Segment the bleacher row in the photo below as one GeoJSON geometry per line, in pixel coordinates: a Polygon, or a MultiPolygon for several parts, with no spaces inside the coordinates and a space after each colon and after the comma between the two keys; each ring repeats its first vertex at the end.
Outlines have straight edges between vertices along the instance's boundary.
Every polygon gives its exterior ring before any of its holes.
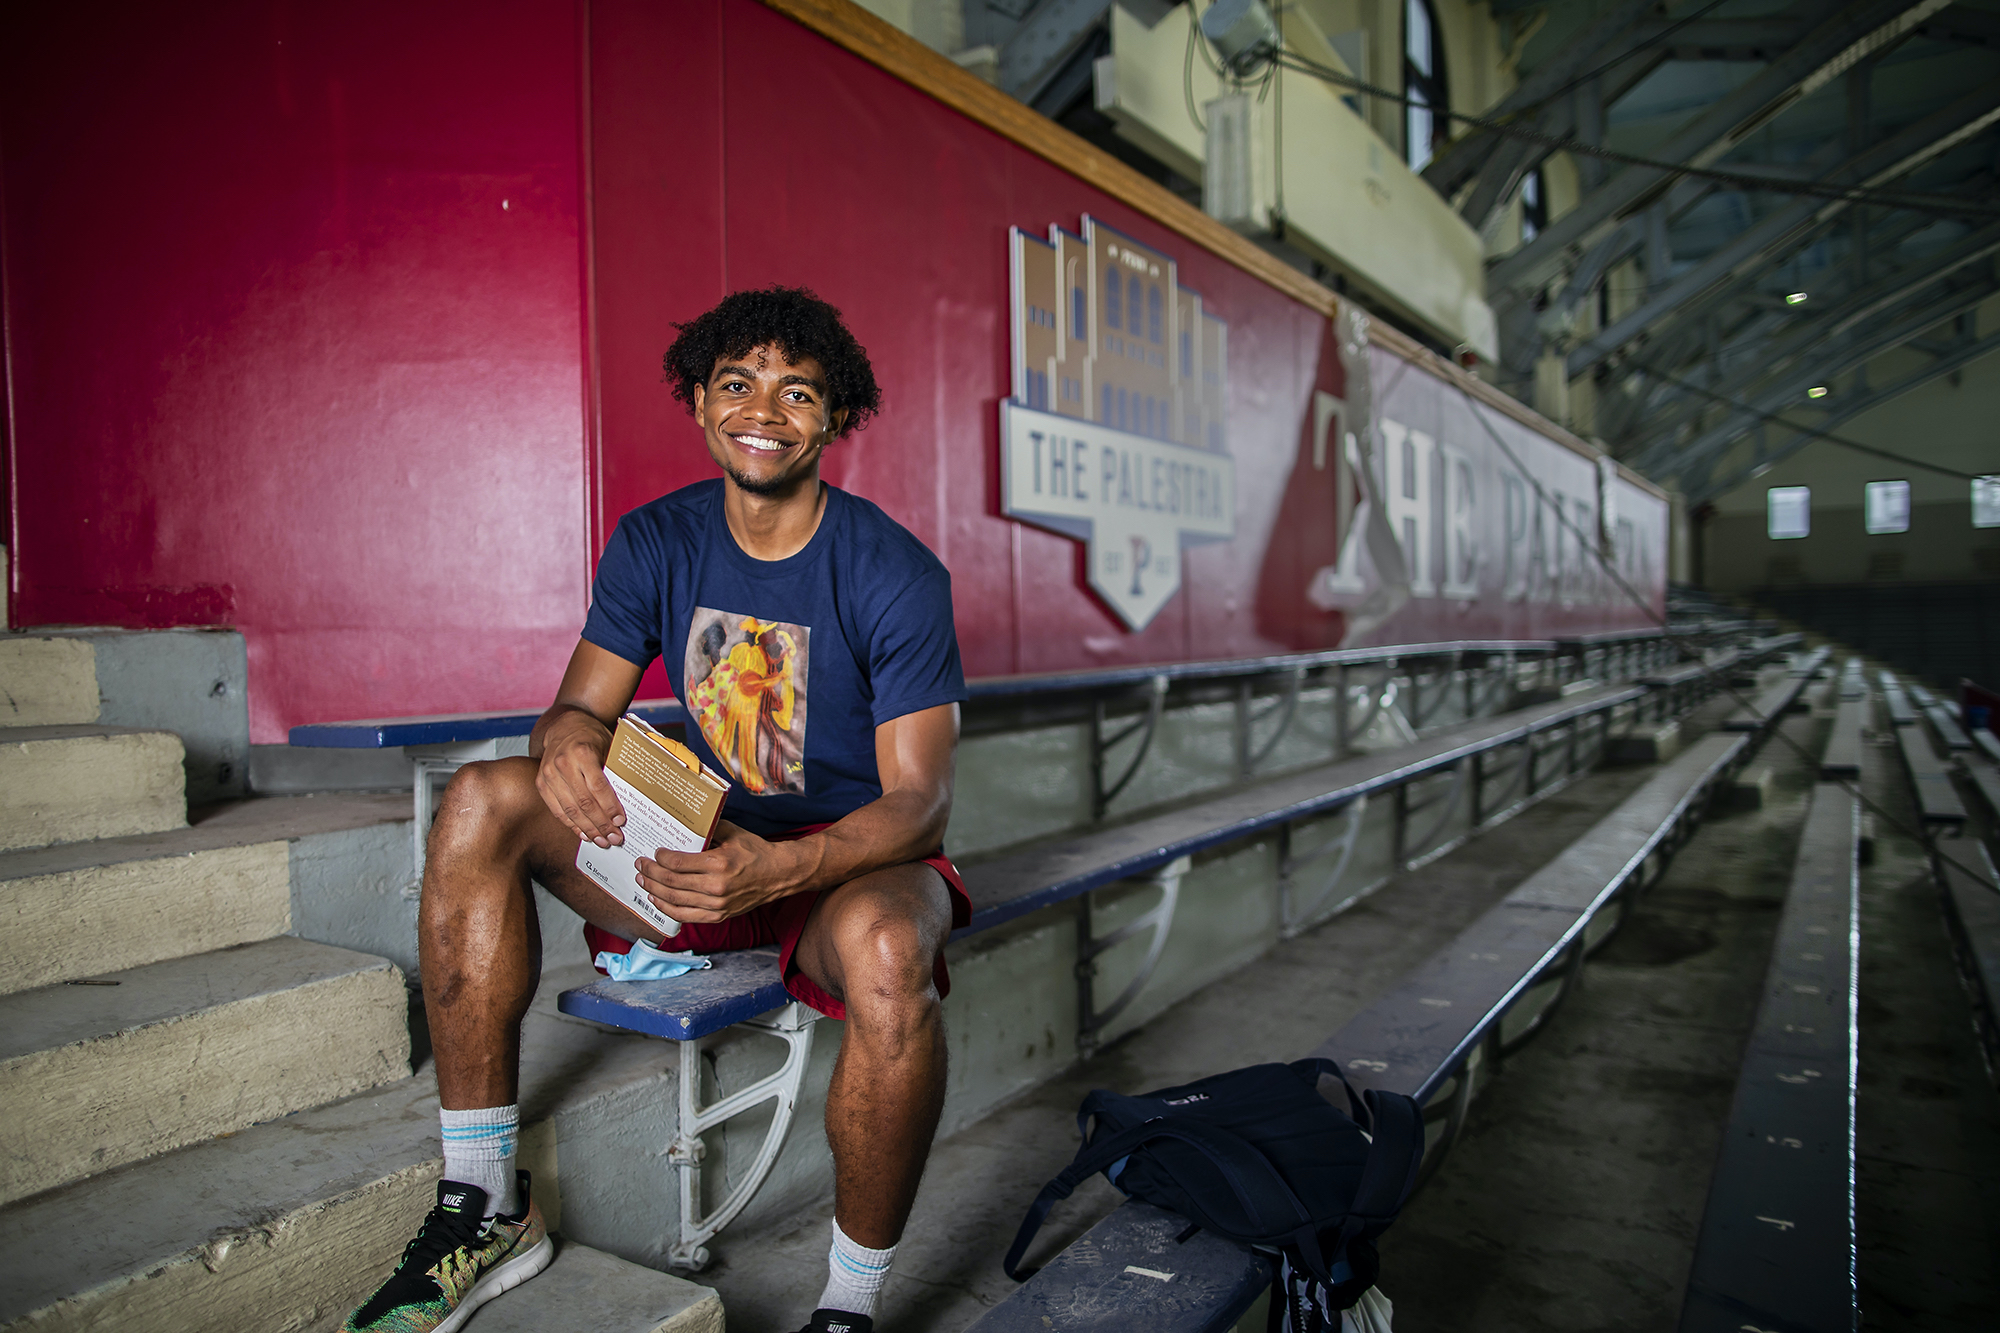
{"type": "Polygon", "coordinates": [[[1833,713],[1754,1027],[1718,1159],[1679,1324],[1683,1333],[1738,1333],[1746,1329],[1853,1330],[1859,1321],[1854,1158],[1859,1045],[1859,852],[1865,837],[1858,781],[1878,753],[1902,777],[1941,892],[1943,911],[1989,1074],[2000,1081],[2000,895],[1991,848],[2000,833],[2000,748],[1990,732],[1967,733],[1944,703],[1885,669],[1877,675],[1884,746],[1866,746],[1871,703],[1861,659],[1851,656],[1824,699],[1833,713]]]}
{"type": "MultiPolygon", "coordinates": [[[[974,699],[1088,700],[1101,741],[1094,754],[1126,741],[1123,774],[1101,763],[1092,776],[1099,809],[1133,773],[1170,690],[1240,688],[1248,713],[1252,681],[1263,683],[1279,728],[1308,679],[1333,678],[1344,701],[1357,671],[1378,691],[1357,724],[1342,707],[1336,716],[1357,735],[1386,699],[1388,678],[1401,666],[1404,704],[1414,721],[1446,690],[1462,690],[1468,720],[1405,744],[1238,785],[1178,809],[1105,824],[963,866],[976,913],[964,936],[1066,901],[1088,905],[1090,890],[1121,881],[1148,880],[1160,888],[1160,905],[1118,930],[1093,939],[1088,909],[1079,912],[1082,960],[1140,931],[1152,931],[1147,963],[1114,1001],[1099,1006],[1090,966],[1079,967],[1080,1051],[1144,983],[1172,921],[1175,888],[1193,856],[1346,811],[1348,843],[1287,860],[1287,898],[1309,900],[1291,924],[1301,929],[1346,902],[1334,894],[1361,813],[1372,798],[1392,803],[1392,873],[1407,872],[1593,767],[1615,734],[1682,714],[1728,680],[1799,644],[1798,635],[1767,635],[1731,648],[1704,647],[1705,662],[1675,666],[1683,651],[1664,636],[1631,634],[1553,644],[1458,644],[976,683],[974,699]],[[1339,866],[1316,896],[1292,882],[1316,855],[1338,853],[1339,866]],[[1535,703],[1495,716],[1475,716],[1498,679],[1535,703]],[[1637,678],[1603,684],[1617,670],[1637,678]]],[[[1604,941],[1700,821],[1711,794],[1740,768],[1773,722],[1797,704],[1823,653],[1795,663],[1757,699],[1757,712],[1674,758],[1631,799],[1323,1046],[1365,1084],[1408,1092],[1426,1103],[1431,1142],[1425,1171],[1435,1171],[1459,1131],[1477,1087],[1552,1014],[1591,950],[1604,941]]],[[[664,982],[598,983],[562,993],[563,1013],[680,1043],[680,1132],[669,1154],[680,1169],[681,1235],[673,1259],[697,1268],[707,1261],[706,1244],[750,1201],[782,1147],[810,1052],[815,1013],[785,996],[771,951],[718,956],[712,969],[664,982]],[[782,1039],[790,1049],[781,1069],[709,1106],[699,1103],[698,1039],[736,1024],[782,1039]],[[757,1160],[716,1207],[702,1213],[701,1136],[708,1128],[775,1103],[757,1160]]],[[[1173,1253],[1177,1281],[1120,1292],[1102,1307],[1125,1322],[1076,1323],[1082,1284],[1121,1280],[1116,1255],[1156,1254],[1170,1218],[1128,1204],[979,1322],[980,1329],[1047,1328],[1039,1312],[1059,1306],[1072,1313],[1064,1327],[1226,1328],[1269,1281],[1261,1260],[1199,1236],[1173,1253]]],[[[335,744],[411,745],[416,763],[440,763],[435,749],[497,743],[526,731],[532,715],[351,724],[335,744]]],[[[1246,726],[1238,766],[1249,777],[1260,760],[1246,726]]]]}
{"type": "MultiPolygon", "coordinates": [[[[1542,1030],[1575,984],[1588,955],[1610,937],[1700,823],[1714,795],[1742,768],[1774,725],[1796,707],[1826,652],[1821,650],[1794,663],[1757,697],[1755,714],[1737,710],[1734,728],[1703,738],[1665,765],[1643,787],[1310,1054],[1339,1060],[1357,1085],[1409,1093],[1426,1106],[1427,1150],[1418,1184],[1436,1172],[1463,1126],[1476,1092],[1520,1046],[1542,1030]]],[[[1092,1333],[1132,1330],[1221,1330],[1230,1329],[1272,1281],[1266,1259],[1199,1232],[1182,1242],[1186,1222],[1160,1209],[1129,1201],[1042,1267],[1024,1286],[972,1326],[981,1333],[1031,1333],[1053,1327],[1092,1333]]],[[[1788,973],[1770,985],[1782,994],[1760,1019],[1751,1059],[1788,1057],[1784,1006],[1807,1002],[1788,973]]],[[[1782,938],[1815,930],[1827,910],[1853,909],[1851,889],[1845,898],[1798,910],[1799,924],[1785,926],[1782,938]]],[[[1799,872],[1819,884],[1842,851],[1852,862],[1853,844],[1836,839],[1799,872]]],[[[1707,1281],[1726,1309],[1755,1287],[1726,1272],[1707,1281]]],[[[1815,1134],[1812,1162],[1852,1161],[1845,1134],[1835,1143],[1815,1134]]],[[[1717,1228],[1759,1224],[1730,1201],[1718,1201],[1717,1228]]],[[[1851,968],[1851,954],[1827,946],[1813,965],[1851,968]]],[[[1846,1003],[1849,989],[1827,986],[1824,1001],[1846,1003]]],[[[1845,1025],[1814,1024],[1820,1032],[1847,1033],[1845,1025]]],[[[1786,1141],[1813,1133],[1802,1121],[1786,1141]]],[[[1845,1167],[1823,1179],[1846,1183],[1845,1167]]],[[[1804,1095],[1820,1090],[1818,1069],[1804,1095]]],[[[1808,835],[1824,834],[1829,814],[1808,835]]],[[[1691,1287],[1689,1310],[1701,1303],[1691,1287]]]]}
{"type": "Polygon", "coordinates": [[[1973,1023],[1990,1077],[2000,1085],[2000,896],[1995,851],[2000,848],[2000,742],[1989,729],[1966,730],[1948,707],[1919,685],[1904,683],[1885,670],[1879,675],[1887,714],[1914,809],[1929,840],[1929,851],[1959,972],[1972,1005],[1973,1023]]]}

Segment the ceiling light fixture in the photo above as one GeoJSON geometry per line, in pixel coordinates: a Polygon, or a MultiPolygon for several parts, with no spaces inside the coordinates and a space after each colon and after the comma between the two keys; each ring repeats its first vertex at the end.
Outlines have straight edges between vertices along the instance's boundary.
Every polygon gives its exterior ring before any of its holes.
{"type": "Polygon", "coordinates": [[[1808,389],[1807,396],[1811,399],[1819,399],[1828,395],[1829,389],[1825,386],[1815,386],[1808,389]]]}
{"type": "Polygon", "coordinates": [[[1789,306],[1797,306],[1806,303],[1809,298],[1807,292],[1794,292],[1784,296],[1785,303],[1789,306]]]}

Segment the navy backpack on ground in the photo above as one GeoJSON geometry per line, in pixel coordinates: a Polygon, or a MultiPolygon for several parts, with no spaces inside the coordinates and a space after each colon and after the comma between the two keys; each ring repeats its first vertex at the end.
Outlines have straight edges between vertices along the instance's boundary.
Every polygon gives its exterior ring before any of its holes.
{"type": "Polygon", "coordinates": [[[1371,1089],[1358,1096],[1331,1059],[1252,1066],[1136,1097],[1100,1090],[1088,1094],[1078,1114],[1085,1141],[1072,1162],[1041,1191],[1003,1261],[1009,1276],[1022,1281],[1036,1270],[1019,1267],[1030,1242],[1055,1203],[1100,1170],[1123,1194],[1179,1213],[1198,1229],[1281,1254],[1274,1276],[1273,1327],[1284,1309],[1289,1328],[1339,1327],[1339,1314],[1372,1285],[1379,1270],[1374,1241],[1396,1216],[1415,1183],[1424,1143],[1421,1109],[1411,1097],[1371,1089]],[[1335,1107],[1316,1091],[1322,1075],[1339,1079],[1361,1124],[1335,1107]]]}

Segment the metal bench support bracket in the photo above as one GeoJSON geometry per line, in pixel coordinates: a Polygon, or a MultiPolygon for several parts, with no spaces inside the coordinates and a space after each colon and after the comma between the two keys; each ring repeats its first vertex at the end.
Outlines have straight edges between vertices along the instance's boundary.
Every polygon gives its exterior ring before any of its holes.
{"type": "Polygon", "coordinates": [[[1182,856],[1142,878],[1160,887],[1161,897],[1155,905],[1130,922],[1099,938],[1093,934],[1091,894],[1084,894],[1078,901],[1078,1051],[1086,1059],[1099,1047],[1098,1034],[1135,999],[1155,971],[1171,929],[1182,879],[1191,867],[1191,858],[1182,856]],[[1102,1010],[1095,1007],[1096,958],[1147,929],[1151,931],[1146,954],[1135,974],[1118,996],[1102,1010]]]}
{"type": "Polygon", "coordinates": [[[735,1024],[782,1040],[788,1047],[784,1062],[776,1071],[704,1108],[701,1104],[701,1055],[698,1041],[679,1042],[679,1130],[667,1153],[678,1170],[680,1202],[680,1240],[669,1250],[669,1263],[676,1267],[698,1271],[711,1261],[706,1244],[743,1210],[769,1175],[786,1140],[811,1053],[815,1023],[822,1015],[796,1000],[769,1015],[735,1024]],[[753,1166],[712,1213],[702,1214],[702,1161],[706,1151],[701,1134],[769,1101],[776,1106],[753,1166]]]}

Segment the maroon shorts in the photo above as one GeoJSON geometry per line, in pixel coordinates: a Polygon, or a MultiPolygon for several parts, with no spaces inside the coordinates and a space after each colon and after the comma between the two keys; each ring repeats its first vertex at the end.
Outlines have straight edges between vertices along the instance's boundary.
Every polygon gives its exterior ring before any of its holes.
{"type": "MultiPolygon", "coordinates": [[[[722,922],[704,924],[688,923],[661,947],[706,954],[777,944],[780,950],[781,976],[789,994],[837,1021],[846,1017],[845,1004],[828,994],[801,971],[794,959],[795,948],[811,911],[822,894],[816,891],[789,895],[722,922]]],[[[921,860],[942,875],[950,898],[953,930],[970,924],[971,905],[960,875],[943,851],[921,860]]],[[[628,953],[634,942],[586,922],[583,931],[592,963],[599,952],[628,953]]],[[[942,949],[934,963],[934,980],[940,999],[949,993],[950,983],[942,949]]],[[[772,841],[790,840],[820,831],[829,825],[816,825],[773,836],[772,841]]]]}

